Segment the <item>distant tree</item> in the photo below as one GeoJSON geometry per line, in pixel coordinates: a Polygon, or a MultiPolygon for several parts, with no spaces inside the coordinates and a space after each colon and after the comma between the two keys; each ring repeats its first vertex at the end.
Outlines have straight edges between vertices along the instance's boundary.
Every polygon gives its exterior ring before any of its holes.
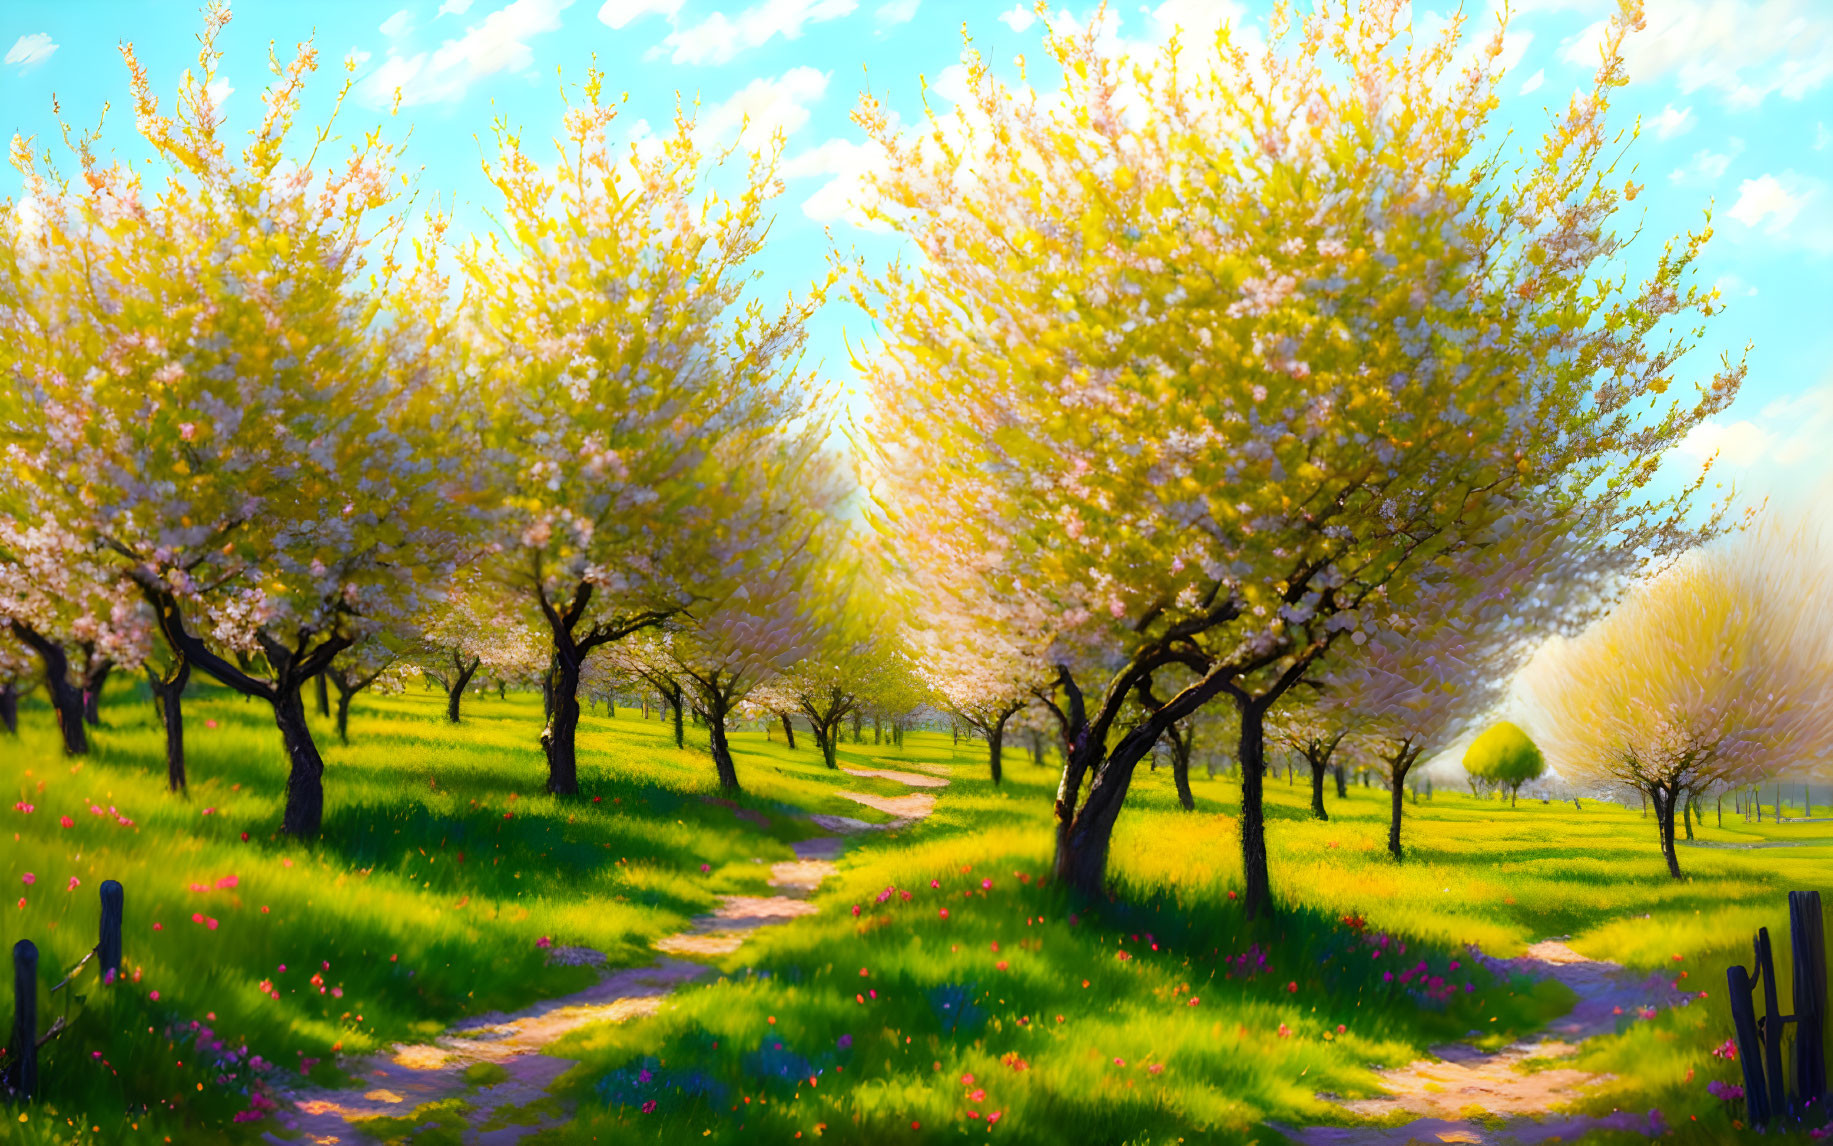
{"type": "Polygon", "coordinates": [[[369,637],[342,651],[332,661],[323,674],[335,688],[337,695],[334,714],[336,730],[340,743],[348,744],[348,719],[352,703],[356,695],[381,681],[401,660],[401,652],[378,637],[369,637]]]}
{"type": "Polygon", "coordinates": [[[1538,747],[1518,726],[1503,720],[1493,725],[1471,742],[1463,758],[1463,766],[1473,777],[1480,777],[1509,790],[1511,807],[1515,805],[1520,786],[1542,777],[1545,771],[1545,761],[1538,747]]]}
{"type": "Polygon", "coordinates": [[[1759,785],[1785,767],[1813,770],[1833,759],[1833,560],[1819,537],[1769,518],[1735,538],[1695,551],[1641,586],[1620,606],[1577,638],[1552,642],[1534,661],[1525,677],[1530,728],[1569,781],[1595,788],[1625,787],[1639,790],[1653,803],[1662,851],[1671,877],[1682,878],[1675,843],[1675,817],[1692,796],[1719,786],[1759,785]]]}
{"type": "MultiPolygon", "coordinates": [[[[1269,714],[1267,729],[1274,740],[1304,757],[1311,773],[1311,814],[1316,820],[1325,821],[1329,819],[1324,802],[1325,780],[1331,769],[1333,759],[1351,727],[1347,722],[1333,727],[1320,720],[1314,707],[1288,701],[1269,714]]],[[[1340,781],[1342,764],[1336,764],[1340,781]]],[[[1339,785],[1338,798],[1344,794],[1339,785]]]]}

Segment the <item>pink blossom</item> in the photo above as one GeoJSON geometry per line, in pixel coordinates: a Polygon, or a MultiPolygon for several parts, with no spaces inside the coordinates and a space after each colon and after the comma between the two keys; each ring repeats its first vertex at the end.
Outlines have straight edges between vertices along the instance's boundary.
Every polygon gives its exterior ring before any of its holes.
{"type": "Polygon", "coordinates": [[[30,872],[26,872],[21,876],[22,883],[28,886],[33,885],[36,881],[36,877],[34,873],[30,872]]]}

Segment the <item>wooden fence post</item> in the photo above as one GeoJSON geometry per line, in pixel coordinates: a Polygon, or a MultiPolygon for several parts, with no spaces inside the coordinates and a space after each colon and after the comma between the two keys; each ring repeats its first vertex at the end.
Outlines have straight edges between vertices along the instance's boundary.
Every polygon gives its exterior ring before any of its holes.
{"type": "Polygon", "coordinates": [[[1827,1088],[1827,1070],[1824,1043],[1824,1032],[1827,1004],[1827,967],[1821,902],[1818,891],[1803,891],[1789,893],[1793,963],[1793,1002],[1796,1027],[1794,1049],[1794,1080],[1798,1113],[1805,1114],[1810,1105],[1823,1102],[1827,1088]]]}
{"type": "Polygon", "coordinates": [[[1764,1017],[1760,1026],[1763,1048],[1763,1062],[1769,1108],[1773,1116],[1787,1111],[1786,1083],[1781,1050],[1783,1019],[1779,1012],[1779,994],[1776,981],[1771,942],[1766,928],[1759,928],[1756,940],[1756,956],[1765,1005],[1764,1017]]]}
{"type": "Polygon", "coordinates": [[[35,1097],[38,1085],[37,1041],[37,976],[38,950],[30,940],[19,940],[13,949],[15,1008],[13,1026],[7,1054],[6,1081],[16,1096],[28,1101],[35,1097]]]}
{"type": "Polygon", "coordinates": [[[1740,965],[1732,965],[1727,971],[1729,998],[1747,1106],[1747,1121],[1753,1126],[1764,1126],[1770,1118],[1767,1088],[1762,1069],[1762,1044],[1754,1011],[1753,984],[1748,970],[1740,965]]]}
{"type": "Polygon", "coordinates": [[[99,890],[101,906],[100,932],[98,945],[99,973],[104,983],[111,983],[120,976],[122,957],[122,935],[124,908],[124,889],[118,881],[110,879],[103,882],[99,890]]]}

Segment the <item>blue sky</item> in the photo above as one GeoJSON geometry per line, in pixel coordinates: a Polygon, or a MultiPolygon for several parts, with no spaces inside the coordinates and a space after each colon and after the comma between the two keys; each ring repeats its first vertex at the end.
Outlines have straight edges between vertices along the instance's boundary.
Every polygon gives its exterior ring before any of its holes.
{"type": "MultiPolygon", "coordinates": [[[[768,269],[772,286],[795,288],[821,271],[830,228],[837,242],[881,259],[896,250],[889,239],[857,229],[846,206],[864,154],[848,114],[866,84],[909,121],[919,115],[919,76],[927,77],[942,107],[957,88],[963,23],[993,62],[1039,55],[1041,25],[1012,0],[412,0],[241,3],[222,40],[225,109],[232,127],[257,113],[270,39],[288,56],[294,43],[313,36],[325,62],[315,95],[322,102],[335,85],[335,63],[354,52],[359,82],[344,127],[353,132],[385,117],[397,85],[403,99],[394,134],[413,126],[408,161],[424,168],[422,187],[451,196],[461,228],[480,225],[490,195],[478,169],[479,143],[498,114],[536,140],[554,132],[561,110],[556,69],[576,81],[595,55],[611,89],[631,94],[614,132],[667,125],[677,96],[698,101],[709,132],[732,136],[747,113],[760,133],[779,126],[788,134],[783,197],[768,269]]],[[[1719,353],[1754,343],[1751,376],[1734,410],[1687,443],[1693,456],[1719,450],[1722,474],[1754,494],[1833,499],[1833,129],[1833,3],[1828,0],[1648,0],[1650,27],[1630,44],[1631,85],[1618,99],[1624,116],[1642,115],[1644,135],[1633,153],[1649,214],[1639,255],[1651,258],[1659,238],[1698,224],[1705,205],[1717,205],[1706,267],[1731,304],[1691,363],[1702,374],[1719,353]]],[[[10,0],[0,8],[0,128],[54,142],[53,92],[75,124],[90,124],[111,99],[117,143],[132,129],[118,41],[132,41],[167,100],[196,53],[197,5],[163,0],[10,0]]],[[[1514,0],[1502,122],[1531,144],[1545,117],[1591,70],[1597,33],[1615,0],[1514,0]]],[[[1144,45],[1172,29],[1258,21],[1267,5],[1257,0],[1161,0],[1111,5],[1112,34],[1144,45]]],[[[837,306],[822,316],[811,347],[832,374],[848,372],[843,338],[861,336],[859,315],[837,306]]],[[[1415,5],[1420,29],[1437,26],[1451,6],[1415,5]]],[[[1465,13],[1486,24],[1492,0],[1466,0],[1465,13]]],[[[1093,6],[1074,4],[1068,14],[1086,18],[1093,6]]]]}

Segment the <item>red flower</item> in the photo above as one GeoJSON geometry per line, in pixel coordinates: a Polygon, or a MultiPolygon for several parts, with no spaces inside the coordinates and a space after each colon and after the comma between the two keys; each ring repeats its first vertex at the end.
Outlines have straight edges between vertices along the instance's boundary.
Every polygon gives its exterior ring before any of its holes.
{"type": "Polygon", "coordinates": [[[60,825],[64,828],[70,828],[74,826],[75,821],[68,815],[64,815],[60,817],[60,825]]]}

